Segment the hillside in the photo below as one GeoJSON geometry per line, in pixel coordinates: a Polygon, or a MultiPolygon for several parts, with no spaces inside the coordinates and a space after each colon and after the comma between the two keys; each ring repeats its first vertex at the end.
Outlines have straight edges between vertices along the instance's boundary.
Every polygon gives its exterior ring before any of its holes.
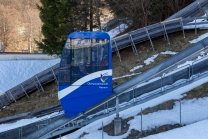
{"type": "MultiPolygon", "coordinates": [[[[138,50],[139,54],[139,56],[134,55],[133,51],[132,51],[131,47],[125,49],[121,51],[122,62],[119,62],[119,58],[114,53],[113,56],[113,76],[114,78],[118,77],[135,73],[139,73],[144,71],[165,60],[172,56],[170,55],[163,55],[158,53],[162,52],[169,51],[179,52],[192,45],[188,42],[198,36],[194,35],[194,30],[184,32],[186,33],[186,38],[184,39],[181,32],[174,33],[169,35],[171,45],[168,45],[166,41],[165,41],[163,37],[159,37],[153,40],[155,51],[152,51],[151,48],[150,44],[148,41],[140,44],[136,46],[138,50]],[[156,54],[159,54],[157,58],[154,59],[154,62],[148,65],[145,65],[143,61],[156,54]],[[134,66],[144,65],[143,68],[138,69],[133,72],[129,72],[134,66]]],[[[45,92],[40,92],[36,91],[30,94],[30,98],[25,97],[12,104],[1,111],[0,118],[6,117],[18,114],[35,110],[46,107],[55,105],[59,103],[57,95],[57,85],[55,82],[51,82],[53,83],[47,84],[44,88],[45,92]],[[30,107],[27,106],[29,105],[30,107]]],[[[128,80],[134,76],[130,76],[132,77],[127,77],[115,80],[114,79],[114,84],[120,84],[128,80]]],[[[207,30],[199,30],[198,35],[204,34],[207,30]]]]}
{"type": "MultiPolygon", "coordinates": [[[[201,85],[203,82],[207,87],[208,78],[206,73],[206,78],[182,87],[161,96],[155,98],[150,101],[145,102],[131,107],[118,113],[122,120],[122,133],[118,136],[114,136],[114,130],[113,121],[115,117],[115,114],[107,116],[93,122],[70,134],[63,137],[63,139],[79,138],[77,139],[85,138],[96,139],[101,137],[101,134],[106,139],[137,139],[141,138],[148,139],[153,139],[157,138],[164,139],[194,139],[198,138],[202,139],[206,139],[208,135],[206,126],[208,113],[207,104],[208,97],[207,96],[207,90],[200,90],[201,85]],[[200,122],[204,123],[204,125],[200,125],[193,127],[193,125],[200,122]],[[190,126],[195,129],[197,129],[197,133],[193,130],[186,130],[188,128],[189,129],[190,126]],[[102,124],[104,125],[103,129],[104,131],[102,133],[102,124]],[[185,131],[186,131],[182,135],[180,131],[185,131]],[[204,96],[200,94],[205,93],[204,96]],[[197,134],[202,132],[204,134],[197,134]],[[142,128],[142,134],[140,133],[142,128]],[[195,132],[193,136],[192,132],[195,132]]],[[[136,99],[139,100],[139,98],[136,99]]]]}

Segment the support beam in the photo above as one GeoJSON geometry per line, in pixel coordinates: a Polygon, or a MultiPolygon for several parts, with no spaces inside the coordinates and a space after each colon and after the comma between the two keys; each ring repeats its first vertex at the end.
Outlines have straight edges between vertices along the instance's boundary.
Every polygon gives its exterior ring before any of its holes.
{"type": "Polygon", "coordinates": [[[142,133],[142,125],[143,127],[142,120],[143,120],[142,117],[143,113],[142,115],[142,107],[141,110],[141,135],[142,133]]]}
{"type": "Polygon", "coordinates": [[[197,35],[197,31],[196,22],[196,16],[195,18],[195,35],[197,35]]]}
{"type": "Polygon", "coordinates": [[[154,52],[154,49],[155,51],[154,46],[152,42],[151,38],[148,31],[146,27],[144,27],[148,36],[148,37],[150,41],[150,43],[154,52]]]}
{"type": "Polygon", "coordinates": [[[180,19],[181,29],[183,33],[183,37],[185,38],[185,35],[183,25],[183,19],[181,18],[180,17],[181,21],[180,19]]]}
{"type": "Polygon", "coordinates": [[[39,87],[38,86],[38,85],[35,80],[33,80],[35,85],[39,92],[41,91],[39,87]]]}
{"type": "Polygon", "coordinates": [[[138,55],[138,51],[137,50],[134,42],[131,34],[129,32],[129,37],[131,41],[132,48],[135,53],[135,55],[138,55]]]}
{"type": "Polygon", "coordinates": [[[16,100],[12,93],[9,91],[7,92],[9,92],[11,97],[12,97],[15,102],[16,102],[16,100]]]}
{"type": "Polygon", "coordinates": [[[114,42],[116,49],[117,57],[118,55],[121,62],[121,57],[116,43],[116,40],[114,40],[114,42]]]}
{"type": "Polygon", "coordinates": [[[19,127],[19,139],[22,139],[22,127],[19,127]]]}
{"type": "Polygon", "coordinates": [[[203,10],[202,10],[200,2],[197,2],[199,10],[200,11],[203,13],[203,10]]]}
{"type": "Polygon", "coordinates": [[[3,102],[1,97],[0,96],[0,101],[2,105],[3,108],[5,106],[3,102]]]}
{"type": "Polygon", "coordinates": [[[24,92],[27,97],[29,98],[29,97],[26,91],[23,87],[24,86],[20,85],[24,92]]]}
{"type": "Polygon", "coordinates": [[[168,36],[165,24],[163,23],[161,23],[164,29],[165,35],[169,45],[170,45],[169,37],[168,36]]]}
{"type": "Polygon", "coordinates": [[[40,86],[42,91],[44,91],[44,90],[37,76],[36,77],[37,81],[39,85],[40,86]]]}
{"type": "Polygon", "coordinates": [[[55,74],[52,68],[51,67],[52,73],[53,73],[55,82],[58,84],[58,82],[55,74]]]}
{"type": "Polygon", "coordinates": [[[116,117],[119,117],[119,99],[117,95],[116,98],[116,117]]]}
{"type": "Polygon", "coordinates": [[[119,99],[117,95],[116,97],[116,117],[114,119],[114,135],[116,136],[120,134],[121,132],[121,128],[122,120],[119,116],[119,99]]]}
{"type": "Polygon", "coordinates": [[[6,91],[5,94],[9,102],[11,102],[11,101],[6,91]]]}

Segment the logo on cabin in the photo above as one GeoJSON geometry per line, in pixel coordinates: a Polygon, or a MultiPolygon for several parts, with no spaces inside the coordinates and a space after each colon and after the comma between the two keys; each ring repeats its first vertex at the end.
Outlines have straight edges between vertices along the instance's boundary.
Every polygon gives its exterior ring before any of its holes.
{"type": "Polygon", "coordinates": [[[105,73],[100,75],[100,79],[103,83],[109,78],[106,77],[108,74],[109,73],[105,73]]]}

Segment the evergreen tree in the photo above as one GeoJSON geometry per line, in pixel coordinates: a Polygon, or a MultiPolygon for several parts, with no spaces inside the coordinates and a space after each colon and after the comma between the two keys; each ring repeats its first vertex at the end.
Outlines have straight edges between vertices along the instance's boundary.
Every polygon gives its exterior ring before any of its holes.
{"type": "Polygon", "coordinates": [[[44,37],[41,42],[36,41],[36,42],[39,47],[43,52],[51,55],[55,54],[60,55],[61,53],[68,34],[73,31],[84,31],[88,30],[93,31],[93,28],[100,28],[100,24],[99,17],[102,14],[99,10],[101,3],[100,1],[92,0],[40,0],[41,4],[42,5],[37,5],[37,6],[40,11],[40,19],[41,19],[43,23],[42,28],[42,33],[44,37]]]}
{"type": "Polygon", "coordinates": [[[62,51],[64,44],[66,40],[67,35],[71,32],[73,28],[69,21],[70,17],[73,13],[72,11],[72,7],[76,5],[76,2],[73,2],[69,0],[40,0],[40,1],[42,5],[37,5],[37,6],[40,11],[40,19],[41,19],[43,23],[42,28],[42,30],[41,30],[44,37],[42,40],[42,42],[36,42],[39,47],[43,52],[51,55],[54,54],[60,55],[62,51]]]}

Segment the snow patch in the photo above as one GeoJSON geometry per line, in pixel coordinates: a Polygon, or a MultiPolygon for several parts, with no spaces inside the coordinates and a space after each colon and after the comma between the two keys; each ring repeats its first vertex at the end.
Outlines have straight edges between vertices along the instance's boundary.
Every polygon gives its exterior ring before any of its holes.
{"type": "Polygon", "coordinates": [[[138,69],[143,68],[144,65],[141,65],[137,66],[131,69],[130,72],[133,72],[138,69]]]}
{"type": "Polygon", "coordinates": [[[167,52],[162,52],[160,53],[164,55],[167,54],[174,55],[178,53],[178,52],[166,51],[167,52]]]}
{"type": "Polygon", "coordinates": [[[154,55],[151,57],[145,60],[144,63],[147,65],[152,64],[150,63],[154,62],[154,59],[159,55],[157,54],[155,55],[154,55]]]}
{"type": "Polygon", "coordinates": [[[189,42],[193,44],[194,43],[196,43],[208,37],[208,33],[206,33],[193,40],[189,41],[189,42]]]}
{"type": "Polygon", "coordinates": [[[129,27],[125,24],[121,24],[121,25],[116,27],[116,28],[113,29],[108,32],[107,32],[110,36],[112,39],[114,37],[125,30],[126,29],[129,27]]]}

